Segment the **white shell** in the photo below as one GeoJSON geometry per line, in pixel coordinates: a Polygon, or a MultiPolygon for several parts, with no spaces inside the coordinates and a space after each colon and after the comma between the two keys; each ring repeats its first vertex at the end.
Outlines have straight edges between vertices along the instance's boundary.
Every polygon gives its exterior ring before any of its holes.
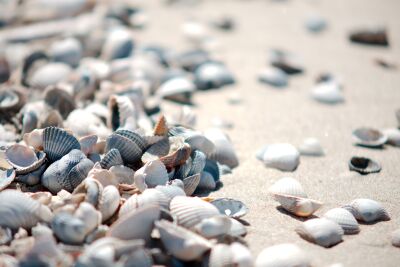
{"type": "Polygon", "coordinates": [[[326,20],[322,17],[318,15],[314,14],[309,16],[308,16],[305,22],[305,27],[306,27],[308,31],[316,33],[319,32],[323,31],[326,28],[327,24],[326,20]]]}
{"type": "Polygon", "coordinates": [[[396,247],[400,247],[400,229],[397,230],[393,232],[392,231],[391,237],[391,241],[392,245],[396,247]]]}
{"type": "Polygon", "coordinates": [[[308,197],[304,190],[302,186],[296,179],[289,177],[284,177],[275,182],[268,190],[272,195],[276,195],[276,194],[292,196],[304,198],[308,197]]]}
{"type": "Polygon", "coordinates": [[[120,199],[120,195],[118,190],[115,186],[109,185],[104,188],[102,196],[102,199],[99,206],[99,209],[102,215],[102,222],[104,222],[114,215],[114,214],[117,210],[119,206],[120,199]]]}
{"type": "Polygon", "coordinates": [[[288,82],[288,76],[285,72],[280,69],[273,67],[269,67],[265,69],[264,69],[258,74],[258,78],[261,82],[269,84],[275,87],[283,87],[287,86],[288,82]]]}
{"type": "Polygon", "coordinates": [[[153,188],[159,185],[165,185],[169,179],[166,167],[160,160],[155,160],[146,163],[143,167],[136,171],[134,175],[134,182],[138,189],[142,192],[148,188],[153,188]]]}
{"type": "Polygon", "coordinates": [[[170,97],[176,95],[190,93],[188,94],[193,93],[196,89],[194,84],[192,81],[185,77],[176,77],[168,80],[161,85],[157,91],[157,94],[161,97],[170,97]]]}
{"type": "Polygon", "coordinates": [[[311,261],[307,254],[296,245],[287,243],[283,244],[276,245],[266,248],[258,255],[255,263],[255,267],[311,267],[311,261]]]}
{"type": "Polygon", "coordinates": [[[293,145],[286,143],[275,143],[277,144],[272,144],[265,147],[265,149],[263,153],[262,160],[267,167],[274,168],[278,169],[282,171],[294,171],[300,163],[300,156],[299,152],[293,145]]]}
{"type": "Polygon", "coordinates": [[[242,202],[239,200],[237,200],[229,198],[219,198],[212,201],[211,200],[211,204],[215,206],[219,211],[221,214],[226,215],[233,218],[238,218],[242,217],[246,215],[248,211],[248,207],[242,202]]]}
{"type": "Polygon", "coordinates": [[[324,83],[320,83],[313,88],[311,94],[312,98],[320,102],[328,104],[334,104],[339,103],[344,101],[344,97],[340,87],[337,83],[333,82],[322,82],[324,83]]]}
{"type": "Polygon", "coordinates": [[[218,244],[213,247],[210,254],[209,263],[209,267],[224,267],[228,266],[249,267],[253,267],[253,260],[252,256],[250,252],[246,247],[241,244],[236,242],[230,245],[224,244],[218,244]]]}
{"type": "Polygon", "coordinates": [[[230,217],[231,222],[231,226],[229,232],[228,232],[230,236],[237,237],[241,236],[245,236],[247,234],[247,230],[245,226],[242,223],[235,219],[231,218],[230,217]]]}
{"type": "Polygon", "coordinates": [[[399,147],[400,145],[400,130],[396,128],[390,128],[392,129],[387,129],[383,130],[383,134],[387,136],[387,143],[391,145],[399,147]]]}
{"type": "Polygon", "coordinates": [[[208,239],[220,236],[229,233],[231,226],[231,221],[229,217],[225,216],[215,216],[213,217],[204,219],[199,223],[194,226],[193,229],[202,236],[208,239]]]}
{"type": "Polygon", "coordinates": [[[222,164],[226,165],[232,168],[237,167],[239,163],[238,158],[236,154],[233,146],[231,142],[227,136],[219,129],[210,129],[204,132],[204,136],[210,140],[215,146],[215,152],[209,158],[217,161],[222,164]]]}
{"type": "Polygon", "coordinates": [[[66,64],[54,62],[55,63],[49,63],[38,68],[32,75],[30,79],[29,84],[33,87],[43,89],[50,85],[54,85],[63,80],[66,79],[71,72],[72,71],[70,66],[66,64]]]}
{"type": "Polygon", "coordinates": [[[296,228],[296,232],[304,239],[308,241],[312,242],[324,247],[330,247],[336,245],[342,241],[342,237],[344,233],[342,228],[335,222],[324,218],[320,219],[311,219],[304,222],[298,227],[296,228]]]}
{"type": "Polygon", "coordinates": [[[74,38],[68,38],[63,40],[55,42],[51,45],[50,50],[50,55],[53,57],[54,61],[61,62],[63,62],[70,65],[74,67],[75,66],[79,65],[79,62],[81,58],[82,52],[82,46],[80,42],[76,39],[74,38]]]}
{"type": "Polygon", "coordinates": [[[276,194],[274,196],[275,200],[279,202],[284,209],[298,216],[303,217],[307,217],[311,215],[316,211],[322,206],[322,203],[311,199],[292,196],[276,194]]]}
{"type": "Polygon", "coordinates": [[[119,211],[119,217],[123,216],[133,210],[135,210],[142,207],[151,206],[157,206],[165,208],[168,208],[170,200],[165,194],[158,190],[153,188],[149,189],[146,189],[142,194],[138,195],[132,195],[121,207],[119,211]]]}
{"type": "Polygon", "coordinates": [[[390,220],[390,216],[385,209],[379,202],[369,199],[355,199],[348,205],[342,207],[352,213],[357,220],[365,222],[370,223],[378,221],[385,221],[390,220]]]}
{"type": "Polygon", "coordinates": [[[312,156],[323,156],[325,153],[318,139],[314,138],[308,138],[303,141],[303,142],[298,148],[301,155],[312,156]]]}
{"type": "Polygon", "coordinates": [[[119,184],[133,184],[134,182],[134,171],[130,168],[123,165],[118,165],[110,168],[109,171],[114,174],[119,184]]]}
{"type": "Polygon", "coordinates": [[[94,206],[89,203],[85,202],[82,202],[76,210],[73,216],[83,221],[85,225],[85,235],[86,235],[91,232],[101,224],[101,217],[102,217],[101,213],[94,208],[94,206]]]}
{"type": "Polygon", "coordinates": [[[341,226],[344,231],[345,234],[355,234],[359,232],[360,231],[359,226],[357,221],[354,217],[348,210],[341,208],[335,208],[326,212],[323,217],[327,219],[331,220],[337,223],[341,226]]]}

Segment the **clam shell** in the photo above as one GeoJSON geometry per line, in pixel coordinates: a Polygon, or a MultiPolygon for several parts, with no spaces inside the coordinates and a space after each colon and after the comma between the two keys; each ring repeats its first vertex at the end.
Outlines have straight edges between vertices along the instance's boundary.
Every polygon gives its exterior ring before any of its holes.
{"type": "Polygon", "coordinates": [[[102,198],[103,191],[103,187],[101,183],[97,180],[89,177],[82,181],[82,183],[77,186],[72,193],[74,195],[81,194],[79,193],[84,193],[85,199],[85,201],[91,204],[95,207],[98,208],[99,205],[102,198]]]}
{"type": "Polygon", "coordinates": [[[282,171],[294,171],[300,163],[300,156],[299,152],[293,145],[285,143],[278,143],[276,144],[272,144],[264,147],[264,151],[260,153],[262,156],[262,160],[267,167],[274,168],[278,169],[282,171]]]}
{"type": "Polygon", "coordinates": [[[383,132],[383,134],[387,136],[387,143],[394,146],[399,147],[400,147],[400,130],[395,128],[390,128],[392,129],[385,129],[383,132]]]}
{"type": "Polygon", "coordinates": [[[222,63],[216,62],[205,62],[196,68],[194,72],[195,78],[195,83],[198,89],[203,90],[218,88],[235,83],[235,80],[231,72],[222,63]]]}
{"type": "Polygon", "coordinates": [[[178,224],[186,228],[190,228],[202,221],[204,219],[219,215],[219,212],[217,208],[211,204],[200,199],[201,198],[193,197],[178,196],[173,198],[170,204],[170,211],[173,216],[175,216],[178,224]]]}
{"type": "Polygon", "coordinates": [[[339,103],[344,102],[344,98],[340,85],[335,82],[331,81],[327,81],[329,82],[323,82],[318,84],[312,89],[311,93],[311,97],[317,101],[327,104],[335,104],[339,103]]]}
{"type": "Polygon", "coordinates": [[[146,163],[143,167],[136,171],[134,175],[134,182],[138,189],[142,192],[148,188],[153,188],[159,185],[165,185],[169,179],[168,175],[167,170],[164,165],[160,160],[155,160],[146,163]]]}
{"type": "Polygon", "coordinates": [[[47,165],[46,164],[42,164],[38,169],[33,171],[26,174],[21,175],[21,174],[15,177],[15,181],[21,182],[27,185],[29,185],[31,186],[39,184],[41,180],[41,178],[47,167],[47,165]]]}
{"type": "Polygon", "coordinates": [[[271,67],[269,68],[263,69],[258,75],[258,80],[261,82],[271,85],[275,87],[286,87],[288,84],[288,76],[285,72],[278,68],[271,67]]]}
{"type": "Polygon", "coordinates": [[[182,227],[173,224],[165,220],[155,222],[156,227],[160,233],[161,240],[165,247],[167,251],[175,257],[181,260],[186,261],[195,260],[199,258],[207,251],[211,248],[211,243],[202,237],[182,227]]]}
{"type": "Polygon", "coordinates": [[[213,247],[210,254],[209,262],[209,266],[212,267],[237,266],[246,267],[250,267],[254,266],[253,260],[252,256],[250,252],[246,247],[241,244],[236,242],[230,245],[222,244],[218,244],[213,247]]]}
{"type": "Polygon", "coordinates": [[[268,190],[272,195],[274,195],[278,194],[292,196],[296,197],[307,198],[308,197],[300,183],[295,179],[290,177],[284,177],[275,182],[268,190]]]}
{"type": "Polygon", "coordinates": [[[204,219],[193,227],[193,228],[197,233],[206,238],[209,239],[227,234],[230,232],[231,224],[231,220],[226,216],[215,216],[213,217],[204,219]]]}
{"type": "Polygon", "coordinates": [[[369,199],[355,199],[349,204],[342,207],[352,213],[355,218],[359,221],[365,222],[367,223],[371,223],[379,221],[386,221],[390,220],[390,216],[386,210],[379,202],[369,199]]]}
{"type": "Polygon", "coordinates": [[[316,244],[327,248],[336,245],[342,241],[342,237],[344,233],[342,228],[335,222],[324,218],[320,219],[311,219],[302,223],[299,227],[296,228],[296,232],[304,239],[310,242],[316,243],[316,244]]]}
{"type": "Polygon", "coordinates": [[[244,216],[247,214],[248,210],[247,206],[242,202],[241,201],[230,198],[219,198],[212,201],[211,200],[211,204],[215,206],[219,211],[220,213],[228,216],[234,218],[239,218],[244,216]]]}
{"type": "Polygon", "coordinates": [[[364,127],[363,128],[359,128],[353,131],[352,135],[354,140],[355,144],[362,146],[369,147],[380,147],[384,145],[387,141],[387,136],[380,131],[372,128],[368,128],[364,127]]]}
{"type": "Polygon", "coordinates": [[[310,156],[323,156],[325,153],[318,139],[314,138],[308,138],[303,141],[303,142],[298,148],[299,151],[301,155],[310,156]]]}
{"type": "Polygon", "coordinates": [[[107,152],[111,150],[113,148],[118,149],[125,164],[133,164],[139,161],[140,161],[142,154],[142,149],[128,138],[118,134],[114,133],[107,138],[106,143],[105,151],[107,152]]]}
{"type": "Polygon", "coordinates": [[[80,219],[67,212],[60,212],[54,216],[54,218],[51,223],[51,227],[54,233],[57,237],[59,239],[64,243],[72,245],[78,245],[82,244],[85,238],[86,232],[86,226],[84,222],[80,219]]]}
{"type": "Polygon", "coordinates": [[[200,182],[201,176],[200,174],[196,174],[191,176],[190,176],[183,179],[184,189],[185,192],[187,196],[191,196],[195,191],[200,182]]]}
{"type": "Polygon", "coordinates": [[[264,249],[261,252],[257,257],[255,263],[255,267],[293,267],[297,266],[306,267],[311,267],[311,261],[307,254],[296,245],[287,243],[281,244],[272,246],[264,249]]]}
{"type": "Polygon", "coordinates": [[[340,225],[344,231],[344,234],[356,234],[360,231],[359,226],[357,221],[354,217],[348,210],[341,208],[335,208],[326,212],[323,217],[325,218],[333,221],[340,225]]]}
{"type": "Polygon", "coordinates": [[[160,208],[157,206],[146,206],[130,212],[124,216],[120,218],[110,227],[110,231],[108,232],[108,236],[115,237],[124,240],[140,239],[149,240],[151,232],[153,229],[153,225],[155,221],[159,219],[160,215],[160,208]]]}
{"type": "Polygon", "coordinates": [[[72,70],[70,66],[66,64],[58,62],[48,63],[40,67],[34,71],[29,79],[28,83],[32,87],[40,89],[44,89],[49,86],[57,84],[65,79],[71,74],[72,70]]]}
{"type": "Polygon", "coordinates": [[[205,137],[209,139],[213,143],[215,147],[215,151],[211,154],[210,159],[215,160],[220,163],[228,166],[232,168],[237,167],[239,163],[238,159],[233,146],[231,142],[227,136],[219,129],[209,129],[204,133],[205,137]]]}
{"type": "Polygon", "coordinates": [[[137,209],[143,207],[152,206],[156,206],[164,208],[168,208],[170,201],[169,197],[165,194],[158,190],[153,188],[149,189],[146,189],[142,194],[138,195],[132,195],[121,207],[119,211],[119,217],[124,216],[129,213],[129,212],[137,209]]]}
{"type": "Polygon", "coordinates": [[[157,95],[162,98],[168,99],[183,103],[190,103],[192,93],[194,93],[195,89],[195,84],[189,79],[185,77],[174,77],[170,79],[161,84],[161,85],[157,91],[157,95]]]}
{"type": "Polygon", "coordinates": [[[310,216],[322,206],[322,203],[311,199],[292,196],[285,195],[281,194],[275,194],[274,199],[279,202],[284,209],[298,216],[302,217],[306,217],[310,216]]]}
{"type": "Polygon", "coordinates": [[[396,247],[400,247],[400,229],[397,230],[393,232],[392,231],[391,237],[391,241],[392,245],[396,247]]]}
{"type": "Polygon", "coordinates": [[[87,156],[92,153],[94,152],[96,144],[97,144],[98,136],[96,135],[89,135],[79,139],[79,141],[81,148],[82,152],[87,156]]]}
{"type": "Polygon", "coordinates": [[[7,227],[13,229],[17,229],[21,227],[27,229],[29,229],[35,225],[39,222],[49,222],[52,218],[52,214],[49,208],[30,198],[25,194],[15,190],[5,190],[0,193],[0,214],[7,214],[7,216],[0,216],[0,226],[7,227]]]}
{"type": "Polygon", "coordinates": [[[0,169],[0,191],[1,191],[8,187],[14,180],[16,175],[15,170],[11,169],[4,170],[0,169]]]}
{"type": "Polygon", "coordinates": [[[113,148],[109,150],[101,160],[100,163],[101,167],[105,169],[109,169],[114,166],[121,165],[123,165],[123,160],[120,153],[118,149],[113,148]]]}
{"type": "Polygon", "coordinates": [[[46,89],[44,99],[45,103],[60,113],[65,120],[71,112],[76,108],[76,104],[74,99],[72,95],[70,94],[65,90],[56,86],[52,86],[46,89]]]}
{"type": "Polygon", "coordinates": [[[133,142],[139,147],[143,150],[145,150],[147,146],[147,143],[145,139],[139,134],[135,132],[128,130],[124,129],[120,129],[115,132],[115,133],[128,138],[129,139],[133,142]]]}
{"type": "Polygon", "coordinates": [[[363,157],[359,157],[355,156],[350,159],[349,164],[349,168],[351,171],[355,171],[361,173],[359,174],[364,174],[375,173],[380,172],[381,168],[381,166],[375,161],[371,159],[363,157]]]}
{"type": "Polygon", "coordinates": [[[216,181],[215,181],[213,176],[209,173],[204,171],[200,173],[200,180],[198,185],[196,188],[196,189],[209,191],[210,190],[214,190],[216,187],[216,181]]]}
{"type": "Polygon", "coordinates": [[[81,149],[79,142],[75,137],[68,133],[64,130],[60,128],[54,127],[46,127],[43,132],[43,149],[51,163],[60,159],[74,149],[81,149]]]}
{"type": "Polygon", "coordinates": [[[24,174],[28,173],[37,169],[45,162],[46,154],[42,152],[35,153],[31,148],[19,144],[15,144],[6,149],[5,155],[9,164],[15,168],[17,174],[24,174]]]}

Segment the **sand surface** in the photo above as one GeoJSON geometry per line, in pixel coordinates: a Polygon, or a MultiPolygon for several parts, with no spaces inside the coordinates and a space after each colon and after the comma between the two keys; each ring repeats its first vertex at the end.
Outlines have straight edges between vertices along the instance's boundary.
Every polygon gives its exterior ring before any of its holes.
{"type": "MultiPolygon", "coordinates": [[[[231,33],[210,33],[220,42],[215,52],[228,66],[237,78],[237,85],[220,90],[198,93],[194,99],[199,129],[203,130],[211,126],[211,118],[219,117],[234,123],[234,128],[227,131],[233,142],[240,160],[240,166],[230,175],[222,176],[224,187],[210,195],[238,198],[247,204],[251,211],[244,219],[250,224],[246,240],[255,256],[265,247],[285,242],[296,243],[309,254],[315,266],[327,266],[334,263],[341,263],[345,266],[400,266],[400,249],[391,246],[389,236],[392,231],[400,227],[400,148],[387,146],[383,149],[369,149],[352,145],[351,133],[356,127],[365,126],[384,128],[396,126],[395,109],[400,107],[400,70],[386,70],[374,64],[373,58],[384,57],[400,65],[400,1],[395,0],[275,1],[226,1],[214,0],[204,2],[197,6],[160,6],[158,1],[146,1],[144,5],[150,14],[150,23],[147,29],[136,34],[139,41],[149,43],[160,43],[180,51],[190,47],[182,35],[181,24],[190,16],[206,22],[211,17],[223,14],[231,15],[237,21],[237,29],[231,33]],[[301,239],[294,230],[302,221],[277,210],[277,204],[267,195],[267,188],[283,176],[292,176],[300,181],[310,197],[324,202],[324,206],[315,215],[320,216],[329,209],[343,205],[356,198],[370,198],[379,201],[386,207],[392,218],[390,222],[380,222],[373,225],[362,225],[359,235],[345,236],[343,242],[329,249],[323,248],[301,239]],[[289,173],[267,168],[255,158],[255,153],[262,145],[277,142],[288,142],[298,146],[306,137],[315,137],[319,139],[326,151],[326,156],[321,158],[301,157],[301,163],[295,172],[289,173]],[[269,48],[283,48],[298,54],[304,61],[307,73],[290,78],[290,86],[282,90],[258,83],[256,78],[258,71],[267,65],[267,53],[269,48]],[[341,77],[344,84],[345,103],[333,106],[316,103],[309,96],[315,78],[321,71],[328,71],[341,77]],[[351,44],[347,39],[347,33],[352,29],[371,25],[384,25],[389,29],[390,48],[380,48],[351,44]],[[382,164],[381,173],[364,176],[348,170],[347,162],[354,154],[373,158],[382,164]],[[325,32],[315,35],[308,33],[303,26],[305,18],[312,13],[320,14],[328,20],[329,26],[325,32]],[[244,98],[241,105],[230,105],[227,100],[232,93],[238,93],[244,98]]],[[[167,105],[172,110],[179,106],[167,105]]]]}

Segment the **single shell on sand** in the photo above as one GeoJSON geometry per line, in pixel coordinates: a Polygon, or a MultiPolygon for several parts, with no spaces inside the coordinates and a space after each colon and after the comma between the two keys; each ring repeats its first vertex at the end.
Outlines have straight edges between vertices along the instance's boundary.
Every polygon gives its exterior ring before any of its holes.
{"type": "Polygon", "coordinates": [[[344,101],[344,97],[341,89],[338,83],[333,81],[329,81],[327,82],[323,82],[318,84],[312,89],[311,94],[312,98],[320,102],[328,104],[336,104],[344,101]]]}
{"type": "Polygon", "coordinates": [[[307,198],[307,195],[304,190],[301,184],[296,179],[289,177],[284,177],[275,182],[268,190],[272,195],[276,195],[278,194],[282,195],[286,195],[304,198],[307,198]]]}
{"type": "Polygon", "coordinates": [[[345,234],[356,234],[360,231],[359,226],[357,221],[354,217],[348,210],[341,208],[335,208],[326,212],[323,217],[327,219],[331,220],[337,223],[341,226],[344,231],[345,234]]]}
{"type": "Polygon", "coordinates": [[[259,154],[262,154],[262,160],[267,167],[274,168],[278,169],[282,171],[294,171],[300,163],[300,156],[299,152],[293,145],[285,143],[279,143],[275,144],[268,145],[262,149],[265,149],[259,154]]]}
{"type": "Polygon", "coordinates": [[[298,216],[302,217],[306,217],[310,216],[322,206],[322,203],[312,199],[292,196],[279,194],[275,194],[274,199],[279,202],[284,209],[298,216]]]}
{"type": "Polygon", "coordinates": [[[313,219],[303,222],[300,226],[296,228],[296,232],[303,238],[306,240],[327,248],[336,245],[342,241],[342,237],[344,233],[340,225],[333,221],[324,218],[320,219],[313,219]]]}
{"type": "Polygon", "coordinates": [[[242,202],[241,201],[229,198],[219,198],[212,201],[211,202],[219,211],[222,214],[229,216],[233,218],[238,218],[242,217],[247,214],[248,210],[247,206],[242,202]]]}
{"type": "Polygon", "coordinates": [[[355,156],[350,159],[349,164],[349,168],[350,170],[358,172],[362,174],[366,174],[380,172],[381,168],[380,164],[379,164],[375,161],[371,159],[363,157],[357,157],[355,156]]]}
{"type": "Polygon", "coordinates": [[[400,247],[400,229],[397,230],[393,232],[392,231],[391,237],[391,241],[392,245],[396,247],[400,247]]]}
{"type": "Polygon", "coordinates": [[[385,135],[380,131],[372,128],[363,127],[355,130],[354,130],[352,134],[355,144],[362,146],[369,147],[381,147],[385,144],[387,140],[387,136],[385,135]]]}
{"type": "Polygon", "coordinates": [[[352,213],[355,218],[359,221],[365,222],[367,223],[371,223],[379,221],[386,221],[390,220],[390,216],[386,210],[379,202],[369,199],[355,199],[349,204],[342,207],[352,213]]]}
{"type": "Polygon", "coordinates": [[[307,138],[306,140],[305,138],[303,142],[298,148],[301,155],[310,156],[323,156],[325,153],[318,139],[314,138],[307,138]]]}
{"type": "Polygon", "coordinates": [[[311,267],[311,261],[307,254],[303,251],[296,245],[287,243],[288,244],[284,244],[276,245],[266,248],[258,255],[255,263],[255,267],[311,267]]]}
{"type": "Polygon", "coordinates": [[[258,80],[261,82],[269,84],[275,87],[283,87],[287,86],[288,82],[288,76],[285,72],[278,68],[271,67],[263,70],[258,74],[258,80]]]}
{"type": "Polygon", "coordinates": [[[295,55],[289,52],[281,50],[275,49],[274,49],[270,51],[269,56],[269,61],[271,65],[284,71],[285,73],[290,74],[298,74],[303,72],[304,71],[304,67],[302,63],[299,58],[295,55]]]}

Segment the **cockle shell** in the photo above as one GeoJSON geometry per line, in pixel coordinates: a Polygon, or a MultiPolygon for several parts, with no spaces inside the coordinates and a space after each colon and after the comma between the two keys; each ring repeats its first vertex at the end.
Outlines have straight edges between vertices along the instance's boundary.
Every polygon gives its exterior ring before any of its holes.
{"type": "Polygon", "coordinates": [[[268,190],[272,195],[276,195],[278,194],[282,195],[286,195],[304,198],[308,197],[300,183],[295,179],[290,177],[284,177],[275,182],[268,190]]]}
{"type": "Polygon", "coordinates": [[[298,246],[293,244],[286,243],[282,244],[276,245],[266,248],[258,255],[255,263],[255,267],[311,267],[311,261],[307,254],[301,250],[298,246]]]}
{"type": "Polygon", "coordinates": [[[81,148],[82,152],[87,156],[92,153],[94,152],[98,140],[98,136],[96,135],[87,135],[89,136],[85,136],[79,139],[79,141],[81,148]]]}
{"type": "Polygon", "coordinates": [[[209,202],[213,205],[218,209],[220,213],[229,216],[233,218],[239,218],[244,216],[247,214],[248,210],[247,206],[242,202],[241,201],[230,198],[219,198],[209,202]]]}
{"type": "Polygon", "coordinates": [[[0,191],[1,191],[8,187],[14,180],[16,175],[15,170],[11,169],[4,170],[0,169],[0,191]]]}
{"type": "Polygon", "coordinates": [[[191,157],[192,159],[191,163],[191,167],[188,173],[188,177],[189,176],[200,173],[202,172],[206,164],[206,155],[202,152],[199,150],[193,150],[192,153],[191,157]]]}
{"type": "MultiPolygon", "coordinates": [[[[173,184],[161,185],[156,186],[155,189],[163,193],[169,200],[170,202],[174,197],[179,196],[186,196],[184,189],[177,185],[172,183],[173,184]]],[[[174,179],[173,181],[175,181],[174,179]]],[[[180,179],[179,181],[181,181],[180,179]]]]}
{"type": "Polygon", "coordinates": [[[244,267],[252,267],[254,265],[252,256],[250,252],[246,247],[239,243],[235,242],[230,245],[224,244],[218,244],[213,247],[210,254],[209,262],[209,266],[212,267],[237,266],[244,267]]]}
{"type": "Polygon", "coordinates": [[[159,185],[165,185],[169,179],[167,171],[164,164],[159,160],[155,160],[146,163],[143,167],[136,171],[134,175],[134,180],[135,184],[141,192],[148,188],[153,188],[159,185]]]}
{"type": "Polygon", "coordinates": [[[396,247],[400,247],[400,229],[397,230],[393,232],[392,231],[391,237],[391,241],[392,245],[396,247]]]}
{"type": "Polygon", "coordinates": [[[138,195],[133,195],[130,197],[128,199],[121,207],[119,211],[119,217],[123,216],[127,214],[132,211],[142,207],[152,206],[156,206],[164,208],[168,208],[170,201],[169,197],[165,194],[158,190],[153,188],[149,188],[151,189],[146,189],[142,194],[138,195]]]}
{"type": "Polygon", "coordinates": [[[117,210],[119,206],[120,198],[119,192],[117,188],[115,186],[109,185],[104,188],[101,201],[100,202],[99,209],[102,215],[102,221],[104,222],[114,215],[114,214],[117,210]]]}
{"type": "Polygon", "coordinates": [[[207,251],[211,248],[211,243],[207,240],[200,236],[182,227],[173,224],[165,220],[155,222],[156,227],[160,233],[161,240],[168,252],[177,258],[181,260],[186,261],[194,260],[199,258],[207,251]]]}
{"type": "Polygon", "coordinates": [[[224,64],[217,62],[213,62],[209,61],[211,62],[206,62],[198,66],[194,72],[195,76],[195,83],[198,89],[203,90],[211,89],[215,88],[219,88],[223,86],[235,83],[235,80],[232,74],[224,64]]]}
{"type": "Polygon", "coordinates": [[[391,145],[399,147],[400,145],[400,130],[395,128],[390,128],[392,129],[387,129],[383,130],[383,134],[387,136],[387,143],[391,145]]]}
{"type": "Polygon", "coordinates": [[[330,247],[336,245],[342,241],[342,237],[344,233],[340,225],[333,221],[324,218],[320,219],[311,219],[302,223],[301,225],[296,228],[296,232],[303,238],[308,241],[312,242],[324,247],[330,247]]]}
{"type": "Polygon", "coordinates": [[[258,80],[261,82],[269,84],[275,87],[283,87],[287,86],[288,82],[288,76],[285,72],[278,68],[271,67],[269,68],[263,69],[258,75],[258,80]]]}
{"type": "Polygon", "coordinates": [[[123,165],[123,161],[121,155],[118,150],[119,149],[112,148],[112,149],[108,151],[100,162],[101,167],[105,169],[109,169],[114,166],[119,165],[123,165]]]}
{"type": "Polygon", "coordinates": [[[143,153],[143,149],[139,146],[139,144],[132,141],[132,140],[125,136],[121,135],[117,133],[114,133],[108,137],[106,141],[106,145],[105,150],[107,152],[111,150],[113,148],[118,149],[123,160],[125,164],[133,164],[139,161],[140,161],[141,157],[143,153]]]}
{"type": "Polygon", "coordinates": [[[379,221],[386,221],[390,220],[390,216],[384,207],[379,202],[369,199],[355,199],[349,204],[342,207],[352,213],[355,218],[359,221],[365,222],[367,223],[371,223],[379,221]]]}
{"type": "Polygon", "coordinates": [[[294,171],[300,163],[300,156],[299,152],[293,145],[286,143],[277,143],[275,144],[267,145],[259,152],[260,156],[262,153],[262,160],[267,167],[274,168],[278,169],[282,171],[294,171]]]}
{"type": "Polygon", "coordinates": [[[194,193],[198,186],[201,178],[200,174],[196,174],[191,176],[190,176],[183,179],[184,189],[185,192],[187,196],[191,196],[194,193]]]}
{"type": "Polygon", "coordinates": [[[308,139],[304,139],[303,143],[298,147],[298,149],[301,155],[310,156],[323,156],[325,153],[318,139],[314,138],[306,138],[308,139]]]}
{"type": "Polygon", "coordinates": [[[298,216],[302,217],[306,217],[310,216],[322,206],[322,203],[312,199],[285,195],[278,194],[274,194],[274,199],[279,202],[284,209],[298,216]]]}
{"type": "Polygon", "coordinates": [[[231,224],[231,220],[226,216],[215,216],[213,217],[204,219],[193,227],[193,228],[197,233],[206,238],[209,239],[230,233],[231,224]]]}
{"type": "Polygon", "coordinates": [[[349,164],[349,169],[352,171],[356,171],[360,173],[361,174],[367,174],[371,173],[380,172],[381,168],[381,166],[375,161],[371,159],[363,157],[359,157],[355,156],[350,159],[349,164]]]}
{"type": "Polygon", "coordinates": [[[215,145],[209,139],[199,132],[191,130],[181,126],[178,126],[170,128],[169,134],[173,136],[180,136],[184,138],[185,142],[189,144],[191,146],[192,150],[199,150],[201,151],[208,156],[213,155],[211,154],[215,152],[215,145]]]}
{"type": "Polygon", "coordinates": [[[5,190],[0,193],[0,214],[7,214],[7,216],[0,216],[0,226],[8,227],[12,229],[17,229],[20,227],[28,229],[34,226],[39,222],[49,222],[52,218],[52,214],[49,208],[30,198],[25,194],[15,190],[5,190]]]}
{"type": "Polygon", "coordinates": [[[201,198],[193,197],[178,196],[173,198],[170,204],[170,211],[173,216],[175,216],[178,224],[186,228],[190,228],[202,221],[204,219],[219,215],[219,212],[217,208],[211,204],[200,199],[201,198]]]}
{"type": "Polygon", "coordinates": [[[380,131],[372,128],[368,128],[364,127],[363,128],[359,128],[353,131],[352,136],[355,143],[356,144],[361,146],[370,147],[380,147],[384,145],[387,141],[387,136],[380,131]]]}
{"type": "Polygon", "coordinates": [[[312,89],[311,93],[311,97],[317,101],[328,104],[335,104],[339,103],[344,102],[344,97],[341,89],[339,84],[337,82],[331,81],[327,81],[329,82],[323,82],[318,84],[312,89]]]}
{"type": "Polygon", "coordinates": [[[323,217],[327,219],[331,220],[337,223],[341,226],[344,231],[345,234],[356,234],[360,231],[359,226],[357,221],[354,217],[348,210],[341,208],[335,208],[326,212],[323,217]]]}
{"type": "Polygon", "coordinates": [[[215,160],[220,163],[228,166],[234,168],[238,166],[239,162],[233,146],[231,142],[227,136],[219,129],[210,129],[204,132],[204,136],[210,140],[215,146],[215,150],[209,158],[215,160]]]}
{"type": "Polygon", "coordinates": [[[46,127],[43,132],[43,149],[51,163],[60,159],[74,149],[81,149],[80,144],[78,140],[72,135],[68,133],[64,130],[60,128],[52,127],[46,127]]]}

